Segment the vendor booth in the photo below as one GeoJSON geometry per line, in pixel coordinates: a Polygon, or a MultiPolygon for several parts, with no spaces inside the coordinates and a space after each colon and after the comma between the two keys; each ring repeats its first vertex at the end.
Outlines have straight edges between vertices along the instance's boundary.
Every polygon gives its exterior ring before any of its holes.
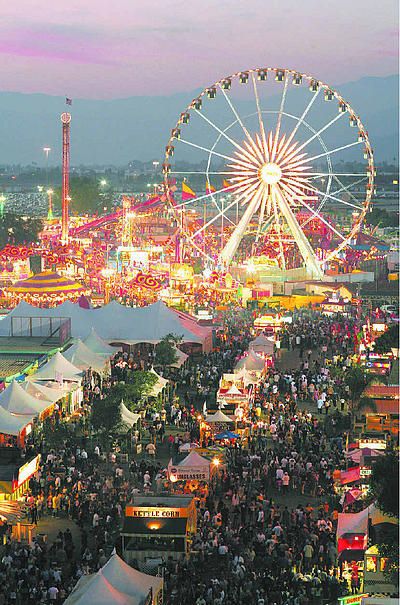
{"type": "Polygon", "coordinates": [[[162,558],[166,561],[170,556],[176,560],[189,555],[192,536],[196,532],[197,522],[197,515],[194,498],[186,496],[135,496],[134,502],[126,507],[124,523],[121,533],[123,559],[129,563],[134,562],[140,570],[149,560],[162,558]]]}
{"type": "Polygon", "coordinates": [[[14,461],[10,460],[5,465],[4,462],[0,465],[0,500],[19,500],[28,489],[29,485],[29,481],[37,472],[39,468],[40,458],[39,454],[25,463],[22,463],[14,457],[14,461]]]}

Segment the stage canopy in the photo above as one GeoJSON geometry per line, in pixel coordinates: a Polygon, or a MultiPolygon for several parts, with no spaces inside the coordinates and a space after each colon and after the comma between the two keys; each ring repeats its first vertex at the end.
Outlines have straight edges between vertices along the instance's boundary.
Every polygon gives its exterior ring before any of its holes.
{"type": "Polygon", "coordinates": [[[87,346],[93,350],[88,338],[93,329],[104,340],[109,343],[118,343],[135,344],[145,342],[156,344],[170,333],[182,337],[182,343],[200,344],[206,353],[212,349],[212,328],[199,326],[194,318],[186,314],[171,309],[160,301],[146,307],[134,308],[124,306],[114,301],[98,309],[85,309],[68,301],[55,308],[38,308],[22,301],[16,308],[12,310],[0,324],[0,336],[10,336],[12,319],[17,317],[30,318],[40,317],[42,321],[46,317],[71,319],[71,335],[84,341],[87,346]]]}
{"type": "Polygon", "coordinates": [[[14,380],[7,388],[0,393],[0,406],[12,414],[19,416],[29,416],[30,418],[39,415],[51,406],[51,402],[47,401],[40,401],[26,391],[14,380]]]}

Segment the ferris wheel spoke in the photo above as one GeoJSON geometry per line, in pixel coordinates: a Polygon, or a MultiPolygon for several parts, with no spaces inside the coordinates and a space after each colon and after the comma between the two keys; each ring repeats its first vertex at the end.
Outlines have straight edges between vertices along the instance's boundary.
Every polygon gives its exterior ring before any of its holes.
{"type": "Polygon", "coordinates": [[[209,172],[205,171],[179,171],[171,170],[170,173],[172,175],[201,175],[205,176],[210,175],[232,175],[237,174],[236,172],[228,171],[213,171],[209,172]]]}
{"type": "MultiPolygon", "coordinates": [[[[236,199],[227,206],[213,217],[190,237],[191,240],[193,240],[199,235],[207,228],[211,225],[219,218],[237,203],[239,201],[236,199]]],[[[239,195],[239,200],[244,197],[252,194],[252,193],[258,185],[258,183],[251,186],[246,188],[246,190],[239,195]]]]}
{"type": "Polygon", "coordinates": [[[286,151],[293,139],[298,129],[304,121],[304,120],[316,99],[321,89],[320,87],[317,92],[316,91],[305,109],[303,113],[297,121],[293,129],[279,155],[276,161],[279,162],[282,156],[286,151]]]}
{"type": "MultiPolygon", "coordinates": [[[[327,177],[332,176],[332,177],[336,176],[341,177],[339,176],[353,177],[358,176],[362,177],[367,178],[366,172],[362,173],[347,173],[323,172],[325,173],[319,172],[321,173],[308,173],[308,176],[311,178],[327,177]]],[[[291,174],[290,172],[287,174],[291,174]]]]}
{"type": "MultiPolygon", "coordinates": [[[[174,205],[174,207],[178,209],[197,202],[208,198],[212,196],[223,192],[227,192],[227,188],[223,188],[214,192],[211,192],[201,196],[197,196],[185,202],[183,202],[179,204],[174,205]]],[[[232,188],[236,186],[232,185],[232,188]]]]}
{"type": "Polygon", "coordinates": [[[178,141],[187,145],[217,156],[230,161],[235,161],[235,157],[228,156],[199,145],[181,138],[178,141]]]}
{"type": "Polygon", "coordinates": [[[237,121],[240,125],[247,138],[252,146],[254,146],[254,142],[248,130],[245,126],[241,118],[233,104],[223,88],[220,83],[218,85],[222,92],[237,121]]]}
{"type": "Polygon", "coordinates": [[[364,207],[357,205],[353,204],[349,202],[343,200],[337,197],[336,197],[329,193],[320,191],[319,189],[314,186],[312,189],[318,194],[329,198],[340,203],[357,209],[358,210],[362,211],[364,207]]]}
{"type": "Polygon", "coordinates": [[[289,190],[285,193],[282,186],[278,185],[273,185],[279,210],[285,219],[291,233],[295,240],[299,250],[303,258],[305,265],[311,272],[313,276],[319,279],[322,277],[322,272],[314,251],[310,243],[301,228],[292,210],[293,198],[296,197],[287,185],[283,186],[289,190]]]}
{"type": "MultiPolygon", "coordinates": [[[[227,140],[242,153],[249,157],[250,160],[253,161],[256,159],[254,155],[249,153],[240,145],[233,139],[222,130],[208,118],[204,114],[197,110],[195,110],[198,115],[204,120],[222,136],[227,140]]],[[[232,157],[231,160],[235,161],[232,157]]]]}
{"type": "MultiPolygon", "coordinates": [[[[291,186],[283,185],[282,186],[292,198],[299,200],[300,204],[304,206],[308,210],[313,214],[313,208],[306,203],[302,198],[298,196],[298,192],[295,187],[291,186]]],[[[323,217],[319,214],[317,214],[318,219],[322,222],[342,240],[347,242],[347,239],[338,231],[323,217]]]]}
{"type": "Polygon", "coordinates": [[[307,162],[310,162],[319,158],[329,156],[340,151],[350,148],[356,145],[358,145],[363,141],[356,141],[343,146],[342,146],[314,156],[310,157],[303,158],[297,162],[287,165],[286,169],[294,168],[303,164],[307,162]]]}
{"type": "Polygon", "coordinates": [[[346,191],[355,202],[359,202],[359,201],[352,192],[353,191],[350,191],[349,187],[353,187],[357,185],[361,182],[367,179],[368,177],[366,176],[363,178],[353,182],[352,183],[348,185],[344,185],[339,178],[335,175],[333,175],[334,180],[341,186],[340,189],[336,190],[331,195],[335,195],[343,191],[346,191]]]}
{"type": "Polygon", "coordinates": [[[257,242],[262,232],[262,227],[264,222],[264,218],[267,200],[268,198],[268,191],[267,187],[264,187],[260,209],[259,219],[258,224],[256,239],[257,242]]]}
{"type": "Polygon", "coordinates": [[[257,85],[255,76],[253,71],[251,74],[253,85],[256,103],[258,118],[261,137],[263,151],[264,151],[265,160],[268,162],[269,160],[269,155],[264,126],[261,109],[260,102],[257,85]]]}
{"type": "Polygon", "coordinates": [[[284,253],[282,237],[282,233],[280,221],[280,218],[278,214],[276,195],[275,191],[273,197],[272,195],[273,201],[273,209],[278,232],[278,238],[280,253],[282,263],[282,267],[284,271],[286,268],[286,262],[284,253]]]}
{"type": "Polygon", "coordinates": [[[313,134],[310,138],[295,149],[292,153],[285,157],[281,165],[284,166],[292,159],[294,155],[296,155],[310,143],[318,137],[326,130],[337,121],[345,115],[344,113],[339,113],[339,114],[318,131],[313,134]]]}
{"type": "Polygon", "coordinates": [[[256,186],[257,187],[255,192],[251,191],[247,194],[244,203],[249,202],[246,209],[235,229],[230,236],[228,241],[221,252],[220,257],[221,262],[225,265],[229,265],[239,246],[251,220],[259,207],[264,187],[258,183],[256,186]]]}
{"type": "Polygon", "coordinates": [[[288,76],[285,72],[285,77],[284,86],[282,94],[280,106],[275,133],[273,144],[270,156],[270,161],[274,163],[275,159],[277,150],[277,145],[279,138],[281,123],[284,107],[286,96],[288,84],[288,76]]]}

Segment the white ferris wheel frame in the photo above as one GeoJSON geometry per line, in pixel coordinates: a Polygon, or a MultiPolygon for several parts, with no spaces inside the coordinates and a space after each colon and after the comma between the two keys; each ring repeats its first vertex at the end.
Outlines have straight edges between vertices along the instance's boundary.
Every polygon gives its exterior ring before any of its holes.
{"type": "MultiPolygon", "coordinates": [[[[326,190],[322,191],[313,185],[311,189],[321,196],[317,210],[301,199],[301,205],[310,213],[310,217],[299,226],[289,204],[285,203],[286,194],[278,195],[277,188],[270,186],[274,218],[280,233],[280,218],[282,214],[299,248],[305,262],[314,277],[321,277],[323,272],[322,268],[324,264],[338,257],[358,234],[365,216],[369,208],[374,190],[375,169],[372,149],[367,132],[358,116],[339,93],[323,82],[307,74],[292,70],[269,67],[248,70],[225,77],[203,90],[198,97],[190,103],[177,122],[166,147],[165,160],[163,167],[166,197],[177,219],[185,240],[205,258],[212,262],[216,261],[194,240],[219,218],[234,224],[225,213],[234,206],[247,201],[248,205],[246,212],[247,222],[242,220],[241,229],[236,224],[236,245],[229,241],[225,248],[231,243],[231,250],[225,255],[226,265],[231,261],[249,222],[256,211],[260,210],[259,221],[259,229],[265,213],[265,200],[260,197],[256,200],[258,189],[253,187],[249,171],[246,166],[250,152],[255,156],[258,152],[243,121],[258,114],[260,133],[255,136],[266,144],[263,114],[278,114],[275,138],[272,143],[272,148],[276,155],[282,154],[282,149],[278,152],[278,140],[282,116],[297,120],[289,138],[290,143],[300,126],[307,128],[313,135],[298,147],[295,152],[301,151],[313,140],[317,138],[324,152],[301,160],[299,165],[324,157],[327,162],[327,173],[307,172],[307,176],[311,179],[327,177],[326,190]],[[226,188],[198,196],[194,199],[179,204],[174,201],[169,179],[171,175],[205,175],[207,184],[211,182],[210,175],[229,176],[233,171],[222,171],[214,172],[210,170],[212,157],[220,157],[225,160],[232,161],[237,158],[214,151],[222,136],[243,153],[241,162],[243,172],[239,174],[248,180],[248,191],[232,184],[230,193],[226,188]],[[169,161],[175,140],[208,153],[207,167],[205,171],[182,172],[172,171],[169,161]],[[313,248],[301,230],[315,217],[319,218],[329,229],[339,237],[339,244],[322,260],[317,258],[313,248]],[[244,76],[252,80],[257,111],[241,118],[223,87],[224,82],[231,82],[244,76]],[[219,134],[210,149],[181,138],[176,135],[185,121],[184,116],[194,112],[198,115],[219,134]],[[260,73],[268,74],[272,72],[280,75],[284,85],[279,110],[271,110],[261,109],[256,80],[260,73]],[[218,89],[223,95],[236,119],[222,130],[200,111],[203,99],[213,90],[218,89]],[[355,208],[359,213],[349,233],[344,236],[319,214],[328,199],[355,208]],[[348,114],[358,130],[358,141],[329,150],[320,134],[341,118],[344,113],[348,114]],[[284,111],[285,98],[290,77],[304,79],[314,87],[312,97],[300,117],[284,111]],[[334,153],[359,144],[364,144],[364,157],[367,161],[365,173],[338,173],[333,171],[331,157],[334,153]],[[340,113],[317,131],[304,119],[310,109],[321,91],[339,102],[340,113]],[[217,214],[193,234],[189,234],[184,226],[184,208],[189,205],[209,198],[217,210],[217,214]],[[239,124],[244,132],[248,152],[226,133],[236,124],[239,124]],[[366,192],[364,201],[358,200],[349,189],[366,180],[366,192]],[[217,197],[219,193],[227,194],[232,193],[239,196],[226,206],[219,206],[217,197]],[[340,177],[362,177],[355,182],[345,186],[341,181],[340,177]],[[353,202],[345,201],[335,196],[345,190],[353,202]],[[331,188],[333,179],[340,186],[331,194],[331,188]],[[279,219],[277,211],[278,205],[281,213],[279,219]],[[252,194],[246,198],[242,192],[252,194]]],[[[292,183],[289,190],[297,197],[301,194],[292,183]]],[[[282,244],[279,238],[281,259],[285,265],[282,244]]],[[[286,164],[290,165],[290,148],[286,164]]],[[[288,141],[282,146],[287,149],[288,141]]]]}

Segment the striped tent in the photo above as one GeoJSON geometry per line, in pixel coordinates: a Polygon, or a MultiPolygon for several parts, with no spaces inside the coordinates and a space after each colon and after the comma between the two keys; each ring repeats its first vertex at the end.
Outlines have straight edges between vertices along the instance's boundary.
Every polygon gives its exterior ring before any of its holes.
{"type": "Polygon", "coordinates": [[[82,295],[86,295],[90,292],[82,285],[53,271],[43,271],[24,280],[17,281],[5,291],[6,295],[19,301],[23,300],[36,306],[53,306],[68,300],[77,301],[82,295]]]}

